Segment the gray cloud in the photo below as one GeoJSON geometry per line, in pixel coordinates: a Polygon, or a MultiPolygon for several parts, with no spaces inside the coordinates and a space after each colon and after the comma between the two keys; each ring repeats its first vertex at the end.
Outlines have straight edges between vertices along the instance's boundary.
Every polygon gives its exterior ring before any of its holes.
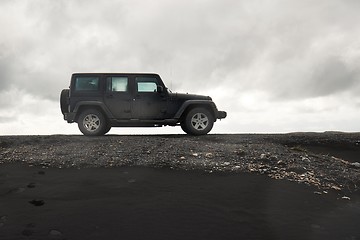
{"type": "MultiPolygon", "coordinates": [[[[214,97],[220,108],[229,111],[229,118],[223,123],[234,131],[266,130],[270,121],[271,129],[295,129],[309,125],[311,130],[325,126],[340,126],[343,119],[350,119],[356,127],[359,118],[356,114],[360,101],[360,69],[360,30],[356,23],[360,22],[360,0],[303,0],[274,0],[174,1],[107,0],[102,2],[94,0],[59,0],[55,1],[41,0],[1,0],[0,8],[0,122],[9,124],[14,120],[13,128],[19,125],[24,117],[32,127],[48,118],[54,122],[53,129],[64,124],[57,107],[60,90],[69,86],[70,75],[74,72],[158,72],[173,90],[208,94],[214,97]],[[309,116],[319,118],[317,127],[307,121],[309,116]],[[40,106],[49,112],[33,115],[34,110],[40,106]],[[323,116],[330,121],[328,125],[324,124],[323,116]]],[[[10,126],[6,132],[13,132],[10,126]]]]}
{"type": "Polygon", "coordinates": [[[350,89],[357,85],[360,81],[360,76],[359,71],[353,70],[348,68],[345,63],[341,61],[335,57],[331,57],[333,58],[326,59],[324,63],[317,69],[315,70],[311,80],[313,84],[312,87],[312,93],[317,96],[321,96],[335,93],[350,89]]]}
{"type": "Polygon", "coordinates": [[[235,87],[240,91],[256,89],[266,90],[276,100],[314,97],[335,94],[344,91],[351,91],[357,85],[359,74],[354,68],[354,61],[360,58],[359,52],[345,61],[346,53],[360,48],[355,42],[360,33],[354,23],[359,22],[359,3],[355,1],[337,1],[333,0],[311,1],[237,1],[233,0],[200,2],[186,1],[175,2],[161,1],[154,3],[139,1],[108,1],[104,2],[79,0],[75,1],[15,1],[0,2],[2,10],[10,13],[0,18],[3,27],[5,19],[11,25],[6,28],[20,29],[19,33],[11,33],[0,45],[0,53],[8,49],[6,57],[0,57],[1,81],[1,92],[13,85],[32,94],[57,101],[60,89],[67,87],[71,72],[92,71],[148,71],[161,73],[167,82],[172,81],[176,87],[203,91],[219,84],[219,78],[225,86],[235,87]],[[194,81],[202,83],[194,86],[194,81]],[[11,13],[17,11],[18,17],[11,13]]]}
{"type": "Polygon", "coordinates": [[[337,56],[332,56],[327,58],[321,59],[321,62],[308,67],[304,74],[296,75],[297,71],[285,74],[283,81],[279,81],[279,85],[275,86],[271,86],[273,89],[273,97],[279,100],[284,99],[293,99],[306,98],[321,97],[341,93],[347,91],[355,97],[357,96],[360,85],[360,74],[359,70],[350,67],[337,56]]]}
{"type": "Polygon", "coordinates": [[[10,117],[6,116],[0,116],[0,123],[6,123],[13,122],[17,120],[17,117],[15,116],[10,117]]]}
{"type": "Polygon", "coordinates": [[[12,64],[11,65],[12,59],[11,61],[10,57],[0,55],[0,89],[7,89],[10,87],[11,83],[10,75],[12,64]]]}

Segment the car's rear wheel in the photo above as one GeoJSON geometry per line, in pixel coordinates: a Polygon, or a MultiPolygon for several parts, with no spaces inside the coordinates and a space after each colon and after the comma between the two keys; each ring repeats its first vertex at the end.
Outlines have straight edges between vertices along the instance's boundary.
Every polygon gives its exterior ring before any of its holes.
{"type": "Polygon", "coordinates": [[[86,110],[81,113],[78,119],[78,126],[80,130],[84,135],[91,136],[95,136],[104,135],[109,129],[104,116],[101,112],[95,109],[88,109],[90,110],[86,110]]]}
{"type": "Polygon", "coordinates": [[[194,108],[187,113],[185,120],[181,125],[182,129],[187,133],[193,135],[204,135],[211,131],[212,128],[214,123],[214,119],[212,115],[207,109],[203,108],[194,108]]]}

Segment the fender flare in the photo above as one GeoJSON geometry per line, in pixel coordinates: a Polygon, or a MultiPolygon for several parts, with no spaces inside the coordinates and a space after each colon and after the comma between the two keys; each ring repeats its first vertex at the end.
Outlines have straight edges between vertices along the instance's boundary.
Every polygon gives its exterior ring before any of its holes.
{"type": "Polygon", "coordinates": [[[110,111],[104,103],[99,101],[80,101],[82,102],[78,102],[75,107],[73,112],[76,113],[75,119],[76,118],[77,118],[79,114],[79,109],[84,106],[88,106],[90,107],[94,106],[99,108],[104,112],[106,116],[105,117],[109,119],[114,118],[114,117],[110,111]]]}
{"type": "Polygon", "coordinates": [[[174,116],[174,119],[180,119],[182,115],[186,110],[189,106],[194,105],[202,105],[202,106],[206,105],[211,111],[214,117],[215,122],[216,121],[217,111],[217,109],[213,101],[209,100],[186,100],[179,109],[174,116]]]}

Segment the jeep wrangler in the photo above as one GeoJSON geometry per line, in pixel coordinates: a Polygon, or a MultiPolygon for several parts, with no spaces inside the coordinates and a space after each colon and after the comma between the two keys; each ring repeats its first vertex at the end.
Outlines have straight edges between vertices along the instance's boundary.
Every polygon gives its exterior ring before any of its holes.
{"type": "Polygon", "coordinates": [[[218,110],[215,104],[209,96],[173,93],[165,87],[163,82],[158,74],[140,73],[74,73],[72,75],[69,89],[62,89],[60,97],[60,107],[65,120],[69,123],[76,122],[80,130],[84,135],[93,136],[104,135],[113,127],[150,127],[173,126],[180,125],[184,132],[193,135],[203,135],[208,133],[212,128],[215,121],[226,117],[226,112],[218,110]]]}

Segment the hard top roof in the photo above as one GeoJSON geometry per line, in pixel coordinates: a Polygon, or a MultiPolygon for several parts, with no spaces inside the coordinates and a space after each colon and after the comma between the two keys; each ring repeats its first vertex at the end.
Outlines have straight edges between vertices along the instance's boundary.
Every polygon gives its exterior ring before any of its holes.
{"type": "Polygon", "coordinates": [[[141,76],[159,76],[159,74],[153,73],[74,73],[71,75],[127,75],[132,76],[136,75],[141,76]]]}

